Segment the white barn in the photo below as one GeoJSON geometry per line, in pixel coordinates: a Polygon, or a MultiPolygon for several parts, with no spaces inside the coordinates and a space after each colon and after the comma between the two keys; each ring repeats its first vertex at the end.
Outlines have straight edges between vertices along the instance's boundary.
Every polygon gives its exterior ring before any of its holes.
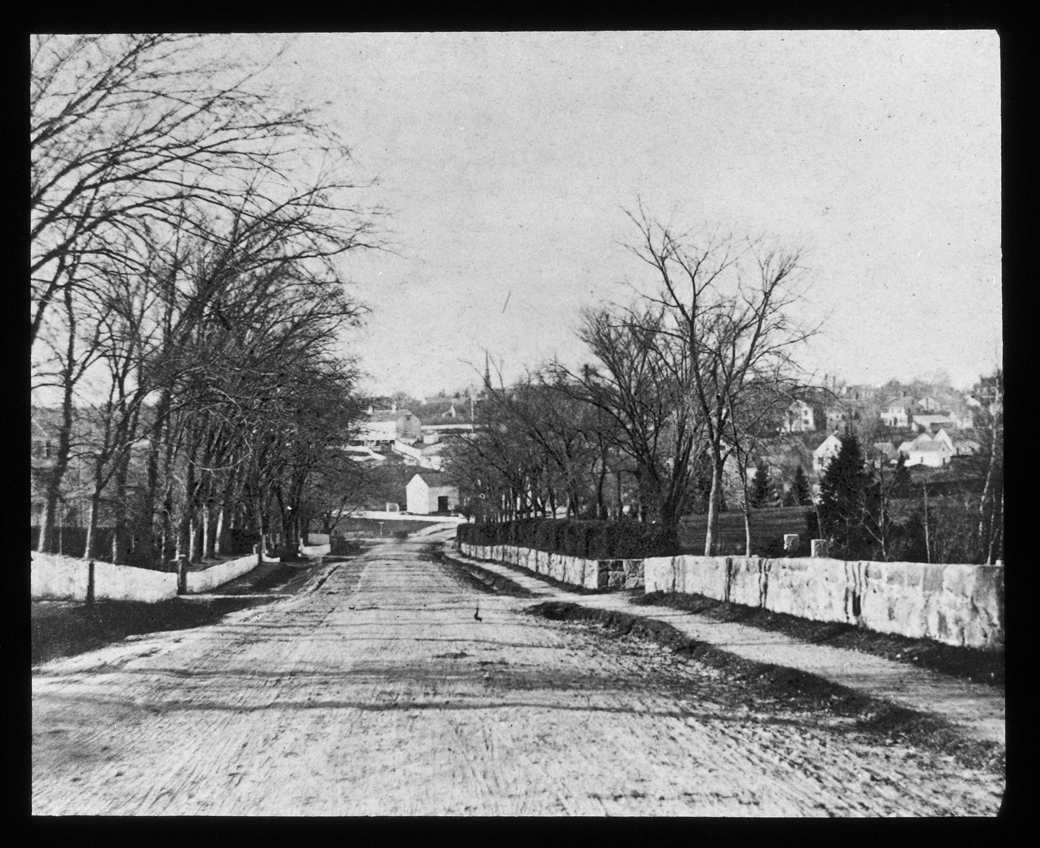
{"type": "Polygon", "coordinates": [[[414,475],[406,486],[406,511],[413,514],[430,514],[440,512],[447,512],[457,506],[459,501],[459,491],[457,487],[449,484],[447,475],[442,472],[432,471],[422,471],[414,475]]]}

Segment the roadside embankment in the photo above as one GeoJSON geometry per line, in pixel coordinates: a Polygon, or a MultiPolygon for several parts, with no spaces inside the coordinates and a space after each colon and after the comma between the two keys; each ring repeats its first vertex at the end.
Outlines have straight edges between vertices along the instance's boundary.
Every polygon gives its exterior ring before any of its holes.
{"type": "Polygon", "coordinates": [[[656,592],[694,595],[816,621],[849,624],[880,633],[933,640],[946,645],[1001,651],[1004,643],[1004,575],[1003,566],[850,561],[822,558],[703,557],[686,555],[637,559],[589,559],[514,545],[479,545],[457,540],[456,547],[465,556],[517,567],[580,591],[608,591],[644,589],[647,594],[656,592]]]}

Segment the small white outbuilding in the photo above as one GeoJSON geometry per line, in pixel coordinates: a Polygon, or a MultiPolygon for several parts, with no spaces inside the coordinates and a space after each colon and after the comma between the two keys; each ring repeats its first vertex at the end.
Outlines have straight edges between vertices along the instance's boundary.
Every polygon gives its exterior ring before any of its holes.
{"type": "Polygon", "coordinates": [[[457,487],[449,484],[447,475],[442,472],[424,470],[414,475],[406,486],[406,511],[413,514],[430,514],[440,512],[447,512],[457,506],[459,501],[459,492],[457,487]]]}

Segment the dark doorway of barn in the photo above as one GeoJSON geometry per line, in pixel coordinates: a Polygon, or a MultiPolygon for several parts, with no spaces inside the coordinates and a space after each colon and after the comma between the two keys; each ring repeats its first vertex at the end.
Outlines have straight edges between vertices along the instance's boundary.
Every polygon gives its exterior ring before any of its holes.
{"type": "Polygon", "coordinates": [[[447,496],[439,496],[437,503],[437,512],[448,512],[448,500],[449,500],[447,496]]]}

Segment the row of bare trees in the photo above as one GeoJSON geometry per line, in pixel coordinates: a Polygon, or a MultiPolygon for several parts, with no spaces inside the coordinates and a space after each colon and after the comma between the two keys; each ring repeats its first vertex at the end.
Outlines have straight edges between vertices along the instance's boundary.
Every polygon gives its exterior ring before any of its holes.
{"type": "Polygon", "coordinates": [[[629,249],[654,270],[655,287],[629,306],[606,306],[584,311],[578,333],[590,353],[589,361],[575,369],[555,360],[512,387],[485,385],[486,400],[480,405],[483,426],[456,447],[450,459],[454,475],[495,515],[553,514],[562,505],[569,515],[618,516],[625,500],[639,518],[675,527],[699,495],[707,500],[706,555],[717,552],[726,469],[737,469],[750,549],[751,479],[762,441],[776,433],[787,407],[804,390],[793,354],[812,331],[798,327],[790,318],[799,254],[766,241],[712,233],[702,237],[660,225],[642,207],[629,216],[639,233],[629,249]]]}
{"type": "Polygon", "coordinates": [[[349,155],[333,133],[304,108],[285,106],[260,82],[263,66],[233,57],[226,38],[184,35],[39,36],[31,38],[31,297],[33,390],[51,399],[56,455],[46,474],[38,549],[54,551],[58,507],[71,463],[87,464],[88,556],[103,556],[96,542],[102,503],[112,505],[114,562],[151,561],[179,554],[192,561],[221,552],[235,529],[247,529],[294,544],[306,519],[308,487],[360,414],[354,365],[340,353],[341,331],[359,322],[363,309],[346,296],[335,260],[349,250],[375,246],[375,212],[352,204],[355,186],[343,176],[349,155]]]}

